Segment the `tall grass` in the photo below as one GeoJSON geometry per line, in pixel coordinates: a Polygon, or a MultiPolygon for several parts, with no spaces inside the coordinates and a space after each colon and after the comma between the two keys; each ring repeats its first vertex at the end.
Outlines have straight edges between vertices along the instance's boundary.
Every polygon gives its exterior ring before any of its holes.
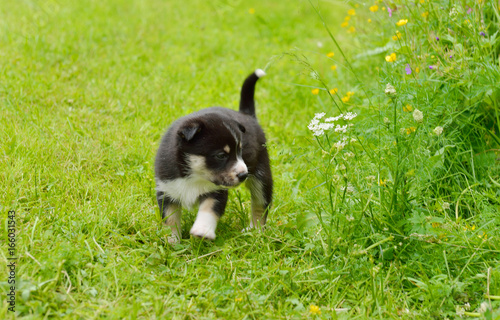
{"type": "MultiPolygon", "coordinates": [[[[348,255],[353,263],[361,264],[374,282],[388,281],[395,270],[402,273],[397,279],[402,290],[408,294],[413,316],[445,317],[473,310],[481,310],[470,315],[491,317],[491,307],[498,318],[498,304],[491,304],[489,281],[492,267],[497,272],[499,247],[500,207],[498,184],[500,175],[498,157],[499,108],[496,100],[500,93],[498,72],[500,63],[498,34],[499,28],[498,4],[493,2],[458,3],[421,1],[390,4],[379,2],[366,6],[356,5],[349,8],[342,26],[363,45],[348,51],[330,31],[317,6],[316,10],[336,49],[326,57],[352,75],[349,82],[329,70],[316,71],[314,65],[305,62],[320,85],[310,93],[318,95],[318,104],[323,112],[315,115],[309,126],[318,143],[314,168],[321,186],[326,189],[323,197],[312,199],[311,204],[322,228],[325,254],[330,260],[348,255]],[[346,112],[355,113],[356,118],[345,117],[346,112]]],[[[382,304],[383,295],[373,299],[377,305],[382,304]]],[[[375,298],[377,287],[368,289],[375,298]]],[[[353,281],[359,278],[355,273],[353,281]]]]}

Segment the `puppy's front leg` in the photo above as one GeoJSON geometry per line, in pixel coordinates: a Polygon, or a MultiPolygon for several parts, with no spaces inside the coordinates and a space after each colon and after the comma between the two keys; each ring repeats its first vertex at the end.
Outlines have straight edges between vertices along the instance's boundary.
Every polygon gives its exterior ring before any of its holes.
{"type": "Polygon", "coordinates": [[[180,242],[181,236],[181,218],[182,210],[180,206],[174,202],[167,196],[162,192],[157,192],[157,199],[160,211],[164,224],[171,227],[171,234],[168,238],[168,242],[172,244],[180,242]]]}
{"type": "Polygon", "coordinates": [[[200,197],[200,204],[198,213],[195,221],[190,231],[190,234],[196,237],[205,239],[214,240],[216,236],[215,233],[218,221],[223,214],[227,203],[228,195],[228,190],[221,190],[219,191],[207,194],[200,197]]]}

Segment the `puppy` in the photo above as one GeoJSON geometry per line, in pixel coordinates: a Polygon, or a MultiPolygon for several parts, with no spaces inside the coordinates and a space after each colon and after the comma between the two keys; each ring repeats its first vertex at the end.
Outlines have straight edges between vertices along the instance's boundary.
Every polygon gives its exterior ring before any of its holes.
{"type": "Polygon", "coordinates": [[[221,107],[211,107],[180,118],[171,125],[161,141],[155,162],[155,175],[158,204],[164,223],[171,227],[172,233],[168,240],[172,244],[181,240],[181,217],[182,207],[192,208],[194,204],[199,203],[198,215],[189,233],[195,237],[214,240],[216,236],[215,232],[218,221],[224,213],[228,198],[228,190],[245,182],[251,193],[252,217],[249,228],[260,227],[265,225],[272,198],[272,177],[264,132],[256,120],[254,97],[255,83],[266,73],[262,70],[258,69],[246,78],[241,89],[239,112],[221,107]]]}

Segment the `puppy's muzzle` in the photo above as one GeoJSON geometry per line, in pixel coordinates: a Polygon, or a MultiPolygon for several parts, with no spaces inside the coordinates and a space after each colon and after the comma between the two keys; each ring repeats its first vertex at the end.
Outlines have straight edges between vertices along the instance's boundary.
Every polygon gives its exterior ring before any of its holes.
{"type": "Polygon", "coordinates": [[[240,183],[241,183],[246,180],[248,176],[248,172],[241,172],[243,173],[239,173],[237,174],[237,178],[238,178],[240,183]]]}

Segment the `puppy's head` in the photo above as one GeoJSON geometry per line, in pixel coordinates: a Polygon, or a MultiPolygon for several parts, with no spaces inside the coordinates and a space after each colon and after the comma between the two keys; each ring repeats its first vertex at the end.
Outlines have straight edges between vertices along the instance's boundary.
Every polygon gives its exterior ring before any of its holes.
{"type": "Polygon", "coordinates": [[[248,177],[248,169],[242,158],[242,136],[245,132],[245,128],[237,122],[231,119],[209,114],[202,117],[187,120],[179,129],[178,133],[179,145],[182,157],[184,161],[184,170],[187,175],[209,181],[221,187],[236,187],[248,177]]]}

